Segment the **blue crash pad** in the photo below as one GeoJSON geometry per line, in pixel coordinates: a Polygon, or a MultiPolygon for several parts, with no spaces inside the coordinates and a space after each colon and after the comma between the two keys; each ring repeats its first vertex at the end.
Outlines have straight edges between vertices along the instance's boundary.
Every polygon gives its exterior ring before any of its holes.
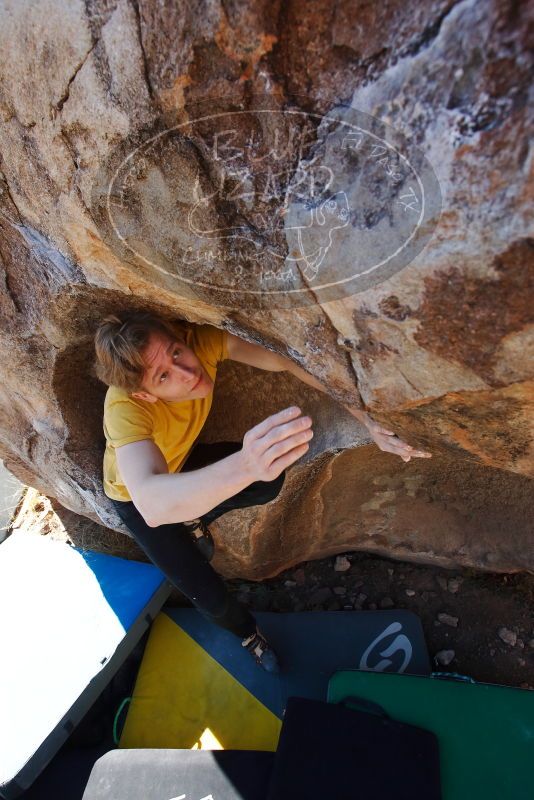
{"type": "Polygon", "coordinates": [[[254,614],[259,627],[280,657],[283,672],[277,675],[271,675],[256,667],[249,655],[245,653],[233,635],[210,624],[193,609],[169,609],[165,612],[214,659],[278,717],[282,717],[287,698],[292,695],[326,700],[329,680],[333,673],[345,668],[423,675],[430,675],[431,669],[421,623],[416,615],[406,610],[291,612],[286,613],[258,612],[254,614]]]}

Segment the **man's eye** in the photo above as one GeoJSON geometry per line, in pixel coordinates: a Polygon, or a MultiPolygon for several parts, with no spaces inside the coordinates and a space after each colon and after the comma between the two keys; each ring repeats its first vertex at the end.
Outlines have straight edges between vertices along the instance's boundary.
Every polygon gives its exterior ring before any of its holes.
{"type": "MultiPolygon", "coordinates": [[[[163,379],[164,378],[168,375],[167,374],[166,372],[162,372],[160,376],[159,382],[162,383],[163,379]]],[[[172,353],[172,357],[180,355],[180,350],[175,350],[173,354],[172,353]]]]}

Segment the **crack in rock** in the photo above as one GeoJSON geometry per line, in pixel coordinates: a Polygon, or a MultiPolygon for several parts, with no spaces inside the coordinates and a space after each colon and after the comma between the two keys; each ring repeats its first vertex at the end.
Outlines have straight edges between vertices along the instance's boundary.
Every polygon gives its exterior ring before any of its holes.
{"type": "Polygon", "coordinates": [[[90,48],[76,68],[73,74],[69,80],[63,94],[53,108],[57,113],[61,112],[70,95],[70,88],[76,77],[95,48],[99,41],[98,39],[92,43],[90,48]]]}
{"type": "Polygon", "coordinates": [[[143,63],[143,68],[145,80],[150,98],[154,101],[154,91],[150,79],[149,65],[147,55],[144,46],[142,36],[142,32],[141,17],[139,7],[137,0],[131,0],[131,4],[135,14],[137,27],[139,44],[143,63]]]}

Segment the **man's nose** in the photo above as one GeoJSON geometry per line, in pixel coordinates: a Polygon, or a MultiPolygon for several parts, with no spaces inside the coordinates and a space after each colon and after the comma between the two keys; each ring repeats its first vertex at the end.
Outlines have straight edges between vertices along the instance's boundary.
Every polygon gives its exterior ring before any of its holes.
{"type": "Polygon", "coordinates": [[[176,370],[181,381],[185,383],[189,383],[194,380],[195,370],[191,367],[186,367],[175,363],[174,368],[176,370]]]}

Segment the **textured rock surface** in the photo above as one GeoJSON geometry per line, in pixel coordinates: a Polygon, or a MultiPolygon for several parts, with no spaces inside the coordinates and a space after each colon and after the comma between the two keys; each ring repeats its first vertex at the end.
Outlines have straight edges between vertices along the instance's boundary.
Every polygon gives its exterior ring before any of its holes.
{"type": "MultiPolygon", "coordinates": [[[[414,559],[514,570],[534,568],[529,515],[534,467],[534,318],[533,311],[532,154],[527,135],[533,119],[527,43],[532,29],[532,10],[511,1],[402,3],[332,2],[278,2],[185,4],[117,1],[16,3],[4,2],[0,38],[0,353],[0,457],[20,479],[59,499],[67,507],[115,529],[121,525],[100,489],[103,387],[91,376],[92,332],[101,315],[124,307],[170,310],[194,322],[210,322],[292,357],[328,386],[331,398],[304,389],[288,375],[267,375],[226,364],[204,439],[236,439],[268,413],[297,400],[315,419],[316,436],[307,457],[291,470],[283,494],[270,508],[230,513],[218,525],[221,571],[262,578],[298,561],[354,547],[414,559]],[[183,214],[170,218],[169,210],[193,182],[192,166],[203,170],[203,187],[216,184],[218,164],[203,151],[188,145],[146,174],[154,189],[152,205],[134,208],[140,249],[155,232],[169,244],[162,266],[112,246],[93,189],[122,143],[160,131],[163,119],[185,119],[199,106],[251,109],[266,96],[272,109],[294,108],[325,114],[342,101],[401,130],[427,157],[440,183],[442,214],[427,244],[403,269],[361,292],[292,308],[260,307],[244,298],[226,305],[220,292],[176,281],[173,257],[183,214]],[[410,443],[431,450],[434,459],[409,464],[375,449],[336,401],[361,403],[410,443]],[[174,183],[157,182],[170,166],[174,183]]],[[[208,207],[203,221],[249,226],[263,245],[279,246],[280,229],[263,230],[256,206],[241,201],[208,207]]],[[[236,250],[228,241],[216,253],[219,276],[232,276],[236,250]]],[[[354,251],[335,240],[340,262],[354,251]]]]}
{"type": "Polygon", "coordinates": [[[257,579],[277,574],[283,567],[353,549],[447,567],[474,566],[487,570],[533,570],[534,544],[532,537],[533,479],[472,463],[447,453],[437,453],[430,459],[420,459],[406,464],[373,446],[347,411],[336,414],[336,402],[324,399],[319,392],[305,390],[293,376],[279,376],[275,393],[270,376],[241,365],[231,368],[224,364],[215,392],[214,405],[201,436],[205,441],[238,438],[260,417],[274,412],[279,404],[294,398],[314,420],[314,437],[308,455],[289,470],[281,494],[269,505],[227,513],[212,525],[217,547],[215,566],[227,576],[257,579]]]}

